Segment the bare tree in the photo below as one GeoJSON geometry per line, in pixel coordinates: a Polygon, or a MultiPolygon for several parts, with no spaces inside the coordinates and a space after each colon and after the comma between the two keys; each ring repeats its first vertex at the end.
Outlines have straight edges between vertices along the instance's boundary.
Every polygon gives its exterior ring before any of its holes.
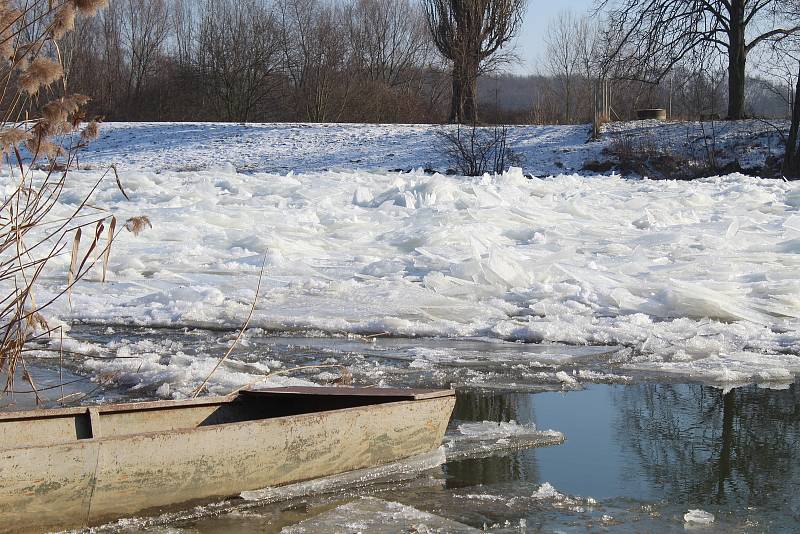
{"type": "Polygon", "coordinates": [[[391,118],[408,105],[410,95],[421,93],[425,84],[424,67],[432,56],[433,46],[427,27],[425,14],[421,7],[408,0],[354,0],[344,7],[346,24],[352,53],[350,67],[356,71],[360,82],[358,104],[355,114],[367,121],[391,118]]]}
{"type": "Polygon", "coordinates": [[[178,64],[183,69],[187,69],[192,62],[194,51],[193,47],[196,27],[195,21],[196,21],[195,11],[190,0],[171,0],[171,16],[173,33],[172,48],[178,64]]]}
{"type": "Polygon", "coordinates": [[[522,20],[527,0],[424,0],[430,30],[435,44],[440,53],[452,63],[452,92],[450,122],[467,123],[476,123],[478,119],[477,108],[477,82],[483,64],[513,38],[522,20]]]}
{"type": "Polygon", "coordinates": [[[277,87],[277,81],[274,76],[280,65],[280,44],[278,27],[271,12],[258,0],[207,0],[202,7],[201,18],[197,34],[197,67],[204,86],[207,99],[215,106],[217,113],[226,119],[243,122],[263,118],[264,104],[277,87]]]}
{"type": "Polygon", "coordinates": [[[572,105],[574,97],[574,88],[576,81],[576,73],[581,65],[577,37],[579,22],[571,12],[563,10],[549,26],[545,40],[546,45],[545,56],[545,64],[548,74],[553,78],[563,110],[563,121],[569,124],[572,120],[572,105]]]}
{"type": "Polygon", "coordinates": [[[611,21],[609,35],[618,37],[613,55],[623,58],[632,75],[647,81],[658,82],[677,64],[689,54],[721,52],[727,56],[728,88],[728,119],[742,119],[745,115],[745,73],[748,54],[761,43],[783,39],[800,31],[800,26],[793,23],[782,27],[781,11],[789,0],[598,0],[598,7],[610,9],[611,21]]]}
{"type": "Polygon", "coordinates": [[[167,38],[169,29],[169,19],[165,0],[127,0],[125,22],[123,26],[123,38],[126,42],[130,55],[129,95],[135,100],[139,99],[145,80],[153,74],[158,57],[167,38]]]}
{"type": "Polygon", "coordinates": [[[296,112],[301,118],[314,122],[322,122],[339,119],[349,97],[352,77],[347,72],[351,52],[342,17],[340,5],[324,3],[320,0],[277,0],[277,6],[281,19],[281,35],[285,69],[290,81],[296,112]]]}
{"type": "Polygon", "coordinates": [[[796,61],[798,70],[797,74],[792,101],[791,119],[788,138],[785,141],[785,150],[782,171],[785,175],[796,179],[800,174],[800,147],[798,147],[798,139],[800,135],[800,61],[796,61]]]}
{"type": "Polygon", "coordinates": [[[428,60],[430,48],[430,38],[427,31],[424,14],[408,0],[356,0],[348,8],[347,19],[351,42],[357,66],[372,80],[381,81],[391,86],[406,84],[408,71],[428,60]]]}

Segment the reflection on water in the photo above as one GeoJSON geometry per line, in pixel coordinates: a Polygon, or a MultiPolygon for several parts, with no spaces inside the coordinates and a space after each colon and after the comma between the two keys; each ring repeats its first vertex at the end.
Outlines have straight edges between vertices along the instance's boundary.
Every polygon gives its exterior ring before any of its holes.
{"type": "MultiPolygon", "coordinates": [[[[537,480],[535,461],[531,461],[533,451],[519,451],[511,454],[499,454],[485,458],[449,462],[446,467],[448,477],[446,486],[453,488],[503,482],[510,480],[537,480]]],[[[533,394],[497,393],[472,390],[457,391],[457,402],[452,416],[451,429],[466,421],[485,421],[504,422],[515,420],[520,423],[533,422],[533,394]]]]}
{"type": "Polygon", "coordinates": [[[617,410],[615,429],[621,437],[620,444],[625,454],[636,460],[642,477],[666,499],[733,507],[782,507],[788,504],[796,517],[799,511],[796,491],[800,482],[800,409],[798,385],[794,384],[786,390],[772,391],[751,387],[734,389],[728,392],[706,387],[642,385],[616,389],[612,398],[617,410]]]}
{"type": "MultiPolygon", "coordinates": [[[[793,529],[800,516],[800,388],[797,383],[784,390],[766,390],[751,386],[726,392],[702,385],[643,384],[624,386],[597,386],[578,392],[496,397],[494,411],[504,418],[535,421],[541,428],[557,428],[565,433],[568,441],[562,446],[524,452],[487,464],[483,460],[465,461],[447,474],[470,484],[508,482],[550,483],[562,492],[604,500],[623,499],[669,503],[678,508],[702,508],[714,511],[733,523],[750,521],[751,526],[793,529]],[[486,479],[480,480],[479,473],[486,473],[486,479]]],[[[466,419],[474,401],[460,407],[459,416],[466,419]]],[[[482,399],[477,417],[492,411],[482,399]]]]}

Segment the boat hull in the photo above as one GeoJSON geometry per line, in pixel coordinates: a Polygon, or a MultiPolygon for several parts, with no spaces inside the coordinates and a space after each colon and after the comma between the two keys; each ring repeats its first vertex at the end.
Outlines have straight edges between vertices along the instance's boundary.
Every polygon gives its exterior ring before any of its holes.
{"type": "MultiPolygon", "coordinates": [[[[430,451],[440,446],[455,400],[452,395],[412,400],[403,400],[310,413],[185,428],[116,435],[113,415],[95,414],[94,436],[71,443],[0,451],[0,524],[12,531],[43,531],[100,524],[117,518],[157,511],[171,505],[233,496],[245,491],[286,484],[385,464],[430,451]]],[[[139,414],[145,429],[152,418],[180,418],[179,410],[149,412],[144,410],[139,414]]],[[[212,404],[193,407],[201,418],[207,411],[206,422],[215,412],[212,404]]],[[[266,402],[292,401],[272,398],[266,402]]]]}

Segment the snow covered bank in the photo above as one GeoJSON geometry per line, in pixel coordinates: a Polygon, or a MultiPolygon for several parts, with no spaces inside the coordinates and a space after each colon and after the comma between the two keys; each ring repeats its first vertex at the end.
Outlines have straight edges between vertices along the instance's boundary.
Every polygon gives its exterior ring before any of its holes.
{"type": "MultiPolygon", "coordinates": [[[[451,163],[443,159],[444,145],[436,133],[447,127],[435,125],[315,124],[270,123],[265,124],[161,123],[105,123],[101,137],[80,160],[81,166],[97,168],[113,163],[124,169],[173,170],[201,170],[220,165],[231,165],[241,172],[263,172],[278,173],[332,170],[408,170],[423,167],[445,172],[451,163]]],[[[718,169],[732,166],[753,173],[783,153],[779,129],[787,130],[788,125],[784,120],[771,124],[756,119],[730,122],[676,122],[644,121],[616,122],[605,125],[600,141],[588,142],[591,132],[590,125],[529,125],[508,127],[508,146],[522,157],[524,173],[539,176],[591,172],[582,169],[619,163],[613,154],[619,142],[670,156],[685,164],[706,162],[711,149],[718,169]]]]}

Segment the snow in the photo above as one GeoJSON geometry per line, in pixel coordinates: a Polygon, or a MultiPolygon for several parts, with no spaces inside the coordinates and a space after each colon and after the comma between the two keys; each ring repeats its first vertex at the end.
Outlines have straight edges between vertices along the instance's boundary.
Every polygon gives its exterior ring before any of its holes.
{"type": "MultiPolygon", "coordinates": [[[[448,167],[442,160],[442,143],[435,133],[443,128],[427,125],[324,124],[267,123],[263,124],[188,123],[104,123],[100,138],[80,160],[81,165],[98,168],[113,163],[124,169],[140,169],[193,171],[217,167],[224,167],[242,172],[306,172],[326,170],[409,169],[431,167],[444,172],[448,167]]],[[[578,171],[597,147],[585,144],[591,133],[590,126],[546,126],[509,127],[508,134],[515,151],[524,157],[526,170],[536,175],[578,171]]],[[[354,188],[355,204],[369,203],[370,188],[354,188]]]]}
{"type": "MultiPolygon", "coordinates": [[[[49,313],[66,322],[236,329],[243,322],[254,298],[262,261],[266,261],[261,295],[250,326],[269,330],[406,336],[479,337],[514,348],[520,341],[628,347],[595,356],[627,372],[666,373],[723,384],[790,382],[799,371],[800,286],[797,275],[800,258],[800,188],[794,183],[762,180],[737,174],[684,182],[566,174],[530,179],[518,168],[501,175],[472,178],[425,173],[419,167],[438,160],[431,127],[335,125],[114,125],[80,162],[89,169],[74,172],[55,215],[66,213],[111,162],[118,162],[128,202],[110,178],[102,184],[92,203],[110,210],[121,220],[145,214],[154,225],[137,237],[126,233],[113,245],[107,283],[101,284],[99,266],[73,292],[71,309],[63,299],[49,313]],[[406,173],[388,172],[394,167],[416,169],[406,173]]],[[[215,361],[183,355],[178,346],[167,363],[161,350],[137,350],[142,359],[93,360],[86,369],[96,373],[117,373],[133,384],[172,396],[188,393],[210,371],[215,361]]],[[[603,147],[583,144],[585,127],[528,127],[513,130],[513,144],[526,153],[525,173],[559,173],[555,158],[571,169],[603,147]]],[[[270,371],[266,362],[260,368],[216,374],[211,384],[218,392],[247,383],[270,371]]],[[[39,300],[65,286],[67,256],[56,259],[45,274],[39,300]]],[[[416,366],[435,366],[459,357],[444,350],[415,355],[416,366]]],[[[581,378],[580,361],[556,378],[566,386],[581,378]]],[[[548,357],[534,351],[513,357],[534,362],[548,357]]],[[[1,175],[0,187],[10,184],[10,175],[1,175]]]]}

